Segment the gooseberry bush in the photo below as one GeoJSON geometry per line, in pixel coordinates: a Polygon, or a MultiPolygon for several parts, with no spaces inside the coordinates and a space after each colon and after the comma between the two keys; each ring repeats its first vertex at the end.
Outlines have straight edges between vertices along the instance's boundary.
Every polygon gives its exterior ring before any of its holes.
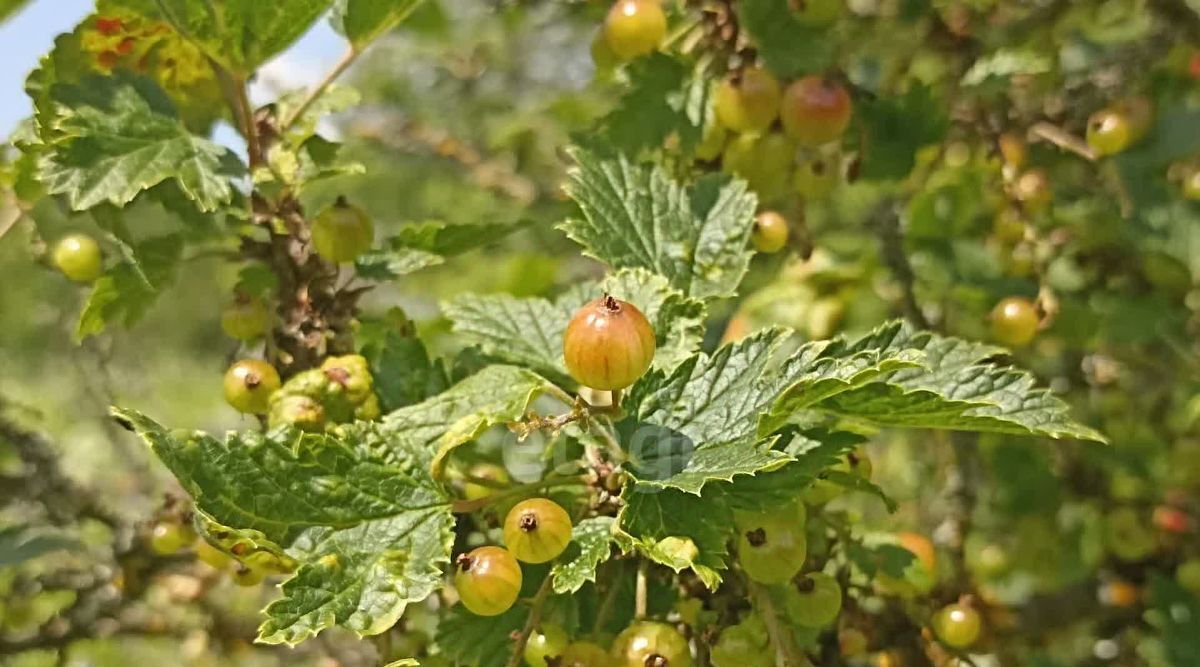
{"type": "Polygon", "coordinates": [[[15,134],[3,176],[32,226],[41,260],[87,290],[75,337],[119,337],[181,281],[189,254],[213,251],[238,273],[232,293],[221,295],[220,328],[238,347],[223,376],[224,401],[245,418],[239,431],[211,435],[121,402],[110,411],[175,477],[189,500],[159,510],[140,539],[158,557],[193,556],[244,586],[278,585],[253,640],[296,647],[338,627],[377,642],[378,664],[567,667],[1039,664],[1196,665],[1200,550],[1195,531],[1196,447],[1174,449],[1194,431],[1195,297],[1189,230],[1196,224],[1200,122],[1194,91],[1200,54],[1172,44],[1200,34],[1200,18],[1186,2],[617,1],[612,6],[559,9],[594,33],[589,49],[610,101],[562,151],[569,212],[553,229],[590,263],[580,279],[545,294],[459,293],[439,304],[456,346],[448,350],[398,308],[378,307],[393,284],[421,285],[422,271],[489,248],[535,225],[432,221],[383,226],[351,196],[313,197],[331,187],[351,189],[364,170],[326,130],[329,115],[354,110],[360,96],[334,79],[422,8],[417,0],[98,0],[95,13],[57,41],[26,82],[34,114],[15,134]],[[321,84],[254,106],[247,89],[263,67],[327,14],[349,49],[321,84]],[[864,528],[861,515],[903,515],[894,490],[873,475],[887,452],[945,462],[953,471],[922,530],[864,528]],[[1071,635],[1043,636],[1053,624],[1086,617],[1099,605],[1096,648],[1083,660],[1071,635]],[[34,211],[50,202],[83,221],[72,235],[42,239],[34,211]],[[503,449],[536,445],[536,470],[509,470],[503,449]],[[238,130],[237,151],[212,139],[222,121],[238,130]],[[997,491],[980,491],[985,460],[997,491]],[[150,212],[175,224],[138,227],[150,212]],[[1061,485],[1048,461],[1063,460],[1061,485]]]}

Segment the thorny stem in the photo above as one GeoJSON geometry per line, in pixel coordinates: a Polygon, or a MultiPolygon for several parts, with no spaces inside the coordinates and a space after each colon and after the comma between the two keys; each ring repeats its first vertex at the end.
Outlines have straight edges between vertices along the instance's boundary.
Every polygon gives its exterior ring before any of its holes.
{"type": "Polygon", "coordinates": [[[551,591],[552,577],[548,572],[541,585],[531,602],[530,614],[522,631],[517,635],[511,656],[507,662],[505,667],[517,667],[521,664],[525,648],[532,633],[539,625],[544,604],[551,591]]]}
{"type": "Polygon", "coordinates": [[[805,658],[794,642],[792,636],[780,622],[767,588],[757,583],[750,581],[749,585],[754,607],[761,615],[767,628],[771,642],[783,659],[783,666],[788,667],[799,667],[807,663],[805,658]]]}
{"type": "Polygon", "coordinates": [[[319,83],[312,89],[301,103],[294,110],[280,121],[280,131],[286,131],[323,95],[328,88],[357,58],[361,51],[351,46],[335,64],[319,83]]]}

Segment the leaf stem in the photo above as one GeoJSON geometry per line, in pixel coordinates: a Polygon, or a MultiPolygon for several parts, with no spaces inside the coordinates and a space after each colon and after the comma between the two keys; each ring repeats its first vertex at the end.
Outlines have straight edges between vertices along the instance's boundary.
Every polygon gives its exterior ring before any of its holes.
{"type": "Polygon", "coordinates": [[[523,629],[516,638],[512,653],[505,667],[517,667],[521,664],[525,648],[532,633],[539,625],[543,606],[551,591],[552,575],[548,572],[532,601],[529,616],[523,629]]]}
{"type": "Polygon", "coordinates": [[[581,485],[586,484],[586,477],[579,475],[569,475],[565,476],[551,476],[538,481],[511,487],[503,491],[481,498],[470,500],[458,500],[452,503],[451,508],[453,513],[463,514],[475,512],[483,508],[511,497],[525,494],[533,490],[558,486],[581,485]]]}
{"type": "Polygon", "coordinates": [[[784,667],[799,667],[806,664],[805,658],[797,647],[791,634],[781,621],[775,609],[768,590],[765,586],[752,581],[748,582],[754,606],[761,615],[766,625],[771,642],[782,657],[784,667]]]}
{"type": "Polygon", "coordinates": [[[1062,149],[1073,153],[1085,159],[1093,162],[1097,160],[1097,156],[1091,147],[1082,139],[1066,131],[1051,123],[1042,121],[1035,124],[1029,129],[1029,135],[1044,140],[1062,149]]]}
{"type": "Polygon", "coordinates": [[[347,50],[317,85],[311,90],[300,104],[280,122],[280,131],[286,131],[309,109],[356,59],[362,52],[351,45],[347,50]]]}
{"type": "Polygon", "coordinates": [[[642,558],[639,562],[636,578],[635,599],[635,620],[641,620],[647,617],[647,607],[648,587],[647,576],[648,562],[642,558]]]}
{"type": "Polygon", "coordinates": [[[618,403],[620,392],[613,392],[613,403],[606,406],[593,406],[582,399],[576,398],[570,411],[559,415],[544,417],[531,412],[519,421],[508,423],[509,429],[517,435],[519,439],[524,439],[534,431],[545,430],[555,433],[572,423],[578,422],[586,428],[590,420],[594,417],[618,417],[622,414],[618,403]]]}

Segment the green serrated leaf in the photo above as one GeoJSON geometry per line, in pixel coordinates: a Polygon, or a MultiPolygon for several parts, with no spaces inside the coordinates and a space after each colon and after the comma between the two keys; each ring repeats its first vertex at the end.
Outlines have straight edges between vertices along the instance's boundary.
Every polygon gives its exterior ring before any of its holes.
{"type": "Polygon", "coordinates": [[[772,417],[765,420],[760,426],[760,433],[772,433],[780,424],[779,417],[815,404],[840,393],[889,376],[892,372],[908,368],[924,368],[924,350],[908,347],[909,332],[899,321],[883,325],[867,335],[852,343],[843,338],[808,343],[801,347],[785,364],[782,371],[784,392],[772,410],[772,417]]]}
{"type": "Polygon", "coordinates": [[[447,257],[490,244],[523,227],[527,222],[510,225],[478,224],[453,224],[435,221],[403,226],[396,235],[385,242],[384,247],[368,251],[356,261],[356,273],[362,278],[381,281],[388,280],[425,268],[443,263],[447,257]]]}
{"type": "Polygon", "coordinates": [[[559,227],[583,247],[584,253],[617,268],[643,268],[662,275],[685,296],[702,299],[732,296],[746,271],[750,257],[748,241],[757,204],[755,196],[747,191],[745,183],[717,175],[706,176],[689,188],[672,180],[662,168],[636,165],[623,156],[608,158],[577,148],[572,151],[578,165],[571,171],[567,191],[579,205],[584,218],[568,220],[559,227]]]}
{"type": "Polygon", "coordinates": [[[586,582],[596,582],[596,568],[609,558],[613,537],[614,518],[599,516],[579,521],[573,528],[571,543],[568,550],[554,566],[551,571],[554,592],[558,594],[576,593],[586,582]]]}
{"type": "Polygon", "coordinates": [[[415,405],[404,407],[385,416],[382,428],[393,436],[393,447],[401,451],[422,451],[430,457],[430,466],[435,477],[439,477],[446,457],[457,447],[472,440],[489,427],[519,420],[525,415],[529,405],[537,396],[552,389],[552,385],[545,379],[530,371],[512,366],[495,365],[487,367],[463,380],[446,391],[415,405]]]}
{"type": "Polygon", "coordinates": [[[869,383],[855,389],[837,394],[814,405],[815,409],[880,426],[986,431],[1057,438],[1071,438],[1104,442],[1105,438],[1097,432],[1070,419],[1068,406],[1045,389],[1037,387],[1035,378],[1027,372],[990,361],[999,351],[994,347],[915,331],[906,326],[896,332],[896,343],[924,352],[924,367],[897,371],[884,381],[869,383]]]}
{"type": "Polygon", "coordinates": [[[289,427],[265,433],[228,434],[223,441],[200,432],[169,431],[137,412],[113,409],[114,418],[141,437],[176,476],[200,509],[222,524],[260,532],[265,539],[284,546],[300,567],[281,587],[284,596],[268,605],[258,641],[294,645],[336,624],[362,635],[378,634],[393,626],[409,602],[422,600],[442,584],[441,565],[449,562],[454,523],[446,490],[428,474],[429,451],[408,449],[380,424],[363,422],[343,426],[328,434],[308,434],[289,427]]]}
{"type": "Polygon", "coordinates": [[[485,354],[500,360],[528,367],[551,378],[564,383],[568,375],[562,357],[563,337],[572,312],[569,306],[561,307],[544,298],[520,298],[505,294],[476,295],[468,293],[443,303],[441,307],[444,314],[453,324],[453,330],[469,342],[479,345],[485,354]]]}
{"type": "Polygon", "coordinates": [[[120,207],[129,203],[141,192],[170,179],[203,211],[212,211],[231,200],[233,193],[230,179],[244,174],[243,167],[229,149],[192,134],[177,117],[171,100],[152,81],[122,73],[111,77],[90,75],[78,84],[54,83],[49,92],[54,117],[42,119],[51,125],[41,131],[48,148],[39,165],[40,177],[50,194],[64,194],[73,210],[85,210],[105,202],[120,207]]]}
{"type": "Polygon", "coordinates": [[[922,85],[914,85],[902,95],[877,98],[859,106],[857,113],[866,131],[861,176],[870,179],[899,179],[907,175],[913,168],[917,151],[924,146],[942,140],[948,127],[948,119],[941,103],[934,98],[930,87],[922,85]]]}
{"type": "Polygon", "coordinates": [[[76,327],[76,340],[80,341],[103,331],[110,323],[119,322],[129,327],[141,319],[165,287],[174,282],[183,247],[182,239],[176,234],[144,241],[132,247],[132,255],[137,258],[137,264],[122,262],[112,267],[94,282],[76,327]]]}
{"type": "Polygon", "coordinates": [[[866,441],[862,436],[846,432],[809,431],[801,433],[792,432],[785,434],[781,449],[796,459],[777,469],[758,473],[752,476],[739,476],[729,483],[719,485],[725,492],[725,497],[731,509],[750,512],[772,511],[776,508],[796,502],[807,488],[816,481],[821,473],[838,463],[839,457],[866,441]]]}
{"type": "Polygon", "coordinates": [[[407,336],[393,331],[387,333],[380,343],[364,347],[361,353],[369,360],[374,381],[374,387],[384,411],[390,411],[418,403],[445,390],[449,384],[448,374],[441,360],[431,359],[423,342],[415,336],[407,336]]]}
{"type": "Polygon", "coordinates": [[[504,667],[511,652],[511,634],[524,628],[529,608],[525,605],[516,605],[503,614],[487,617],[475,615],[465,610],[461,604],[450,609],[448,616],[439,623],[436,641],[442,652],[456,665],[467,667],[504,667]]]}
{"type": "Polygon", "coordinates": [[[797,20],[787,0],[744,0],[737,4],[738,16],[742,27],[747,31],[758,48],[758,52],[773,73],[782,78],[789,78],[826,69],[833,63],[835,43],[830,38],[827,28],[808,26],[797,20]]]}
{"type": "Polygon", "coordinates": [[[259,0],[224,0],[217,9],[210,0],[155,0],[159,13],[182,35],[203,49],[207,55],[239,76],[247,77],[273,56],[281,52],[302,36],[333,5],[333,0],[274,0],[270,2],[259,0]]]}
{"type": "Polygon", "coordinates": [[[651,373],[634,385],[625,404],[632,417],[621,425],[625,433],[621,443],[631,452],[631,470],[642,484],[697,493],[708,482],[779,467],[791,458],[784,453],[772,450],[771,441],[758,437],[758,420],[770,408],[780,389],[776,374],[777,353],[787,333],[780,329],[772,329],[719,349],[713,356],[699,355],[680,365],[669,377],[651,373]],[[679,437],[669,437],[654,429],[658,426],[679,437]]]}
{"type": "Polygon", "coordinates": [[[335,29],[350,41],[355,50],[360,51],[373,41],[398,25],[421,5],[421,0],[337,0],[331,20],[335,29]]]}
{"type": "Polygon", "coordinates": [[[637,483],[627,485],[622,495],[625,504],[617,518],[616,542],[625,553],[636,552],[677,572],[691,568],[711,590],[721,582],[720,571],[726,568],[727,544],[732,523],[732,514],[720,493],[709,493],[704,496],[693,495],[678,490],[647,487],[637,483]]]}
{"type": "MultiPolygon", "coordinates": [[[[613,110],[601,120],[601,133],[612,146],[631,155],[637,155],[640,151],[660,147],[673,132],[689,146],[699,140],[702,125],[695,125],[688,104],[691,100],[688,93],[693,92],[688,68],[681,62],[663,53],[657,52],[632,62],[628,69],[630,87],[613,110]]],[[[706,91],[707,87],[701,86],[700,91],[706,91]]]]}
{"type": "Polygon", "coordinates": [[[1066,404],[1038,386],[1030,373],[996,364],[992,359],[1004,351],[997,347],[917,331],[905,324],[891,322],[853,343],[840,340],[803,346],[784,366],[782,382],[787,390],[764,423],[764,430],[772,430],[799,410],[811,409],[878,426],[989,431],[1025,435],[1105,441],[1099,433],[1070,419],[1066,404]]]}

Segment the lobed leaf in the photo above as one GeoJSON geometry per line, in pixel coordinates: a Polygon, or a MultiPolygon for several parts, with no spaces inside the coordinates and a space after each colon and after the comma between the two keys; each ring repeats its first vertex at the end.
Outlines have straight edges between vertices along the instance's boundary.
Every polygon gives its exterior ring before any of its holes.
{"type": "Polygon", "coordinates": [[[442,583],[441,566],[449,561],[454,523],[446,490],[432,478],[427,467],[428,453],[395,444],[381,424],[360,422],[327,434],[306,434],[289,427],[264,433],[228,434],[223,441],[200,432],[169,431],[137,412],[113,409],[115,418],[143,439],[176,476],[200,509],[222,524],[260,532],[264,538],[281,545],[300,563],[293,576],[282,585],[282,597],[268,605],[259,641],[294,645],[337,623],[361,635],[380,634],[396,623],[408,603],[424,599],[442,583]]]}
{"type": "Polygon", "coordinates": [[[604,516],[597,516],[579,521],[573,528],[571,543],[567,551],[552,568],[553,589],[556,594],[576,593],[586,582],[596,582],[596,568],[609,558],[613,539],[614,518],[604,516]]]}
{"type": "Polygon", "coordinates": [[[732,524],[732,513],[719,492],[708,492],[703,496],[672,489],[659,489],[635,483],[627,485],[622,495],[625,505],[617,516],[616,542],[625,553],[636,552],[677,572],[691,568],[711,590],[721,581],[720,571],[726,568],[727,544],[732,524]]]}
{"type": "Polygon", "coordinates": [[[778,77],[788,78],[826,69],[833,64],[835,43],[829,37],[828,28],[808,26],[797,20],[787,0],[744,0],[737,5],[738,14],[741,24],[756,44],[759,53],[770,70],[778,77]]]}
{"type": "Polygon", "coordinates": [[[182,35],[204,50],[207,55],[239,76],[248,77],[261,65],[300,38],[333,4],[333,0],[223,0],[218,12],[210,0],[156,0],[157,11],[182,35]]]}
{"type": "Polygon", "coordinates": [[[531,371],[513,366],[494,365],[486,367],[456,384],[448,390],[417,404],[401,408],[385,416],[381,428],[390,437],[389,446],[394,455],[404,457],[410,452],[419,452],[435,476],[439,476],[445,459],[455,448],[472,440],[489,427],[519,420],[526,414],[529,405],[536,397],[552,388],[549,382],[531,371]]]}
{"type": "Polygon", "coordinates": [[[77,342],[102,332],[111,323],[118,322],[129,327],[140,320],[165,288],[174,281],[183,247],[182,238],[176,234],[147,240],[128,247],[127,253],[132,260],[119,263],[110,268],[94,282],[78,321],[75,335],[77,342]]]}
{"type": "Polygon", "coordinates": [[[660,148],[673,134],[685,148],[693,146],[700,141],[708,107],[708,84],[704,72],[690,70],[681,62],[661,52],[657,52],[631,62],[628,68],[629,87],[616,106],[600,121],[600,130],[607,143],[633,156],[644,150],[660,148]]]}
{"type": "Polygon", "coordinates": [[[624,156],[609,158],[578,148],[571,151],[578,164],[571,172],[567,192],[579,205],[584,218],[568,220],[559,227],[584,248],[584,253],[617,268],[643,268],[662,275],[685,296],[702,299],[732,296],[746,271],[751,254],[747,244],[757,203],[743,182],[716,175],[706,176],[688,188],[672,179],[662,168],[636,165],[624,156]]]}
{"type": "Polygon", "coordinates": [[[772,449],[772,441],[758,437],[758,418],[768,410],[778,394],[776,374],[777,353],[787,332],[774,328],[720,349],[711,357],[699,355],[680,365],[671,375],[649,374],[632,387],[627,405],[632,417],[619,427],[631,459],[631,470],[642,484],[699,493],[705,483],[778,467],[791,458],[772,449]]]}
{"type": "Polygon", "coordinates": [[[233,192],[230,179],[241,175],[245,170],[229,149],[192,134],[177,116],[172,102],[151,80],[120,74],[109,77],[90,75],[78,83],[56,83],[50,87],[48,96],[53,115],[41,119],[50,126],[42,131],[48,150],[39,163],[39,177],[49,194],[64,194],[73,210],[85,210],[104,202],[123,207],[142,192],[171,179],[200,211],[212,211],[232,200],[233,192]]]}
{"type": "Polygon", "coordinates": [[[517,604],[502,614],[489,617],[475,615],[465,610],[462,605],[456,605],[449,610],[447,617],[440,621],[438,625],[436,641],[443,654],[457,665],[468,667],[504,667],[511,652],[511,635],[524,627],[529,611],[527,605],[517,604]]]}
{"type": "Polygon", "coordinates": [[[510,225],[480,224],[453,224],[437,221],[402,226],[396,235],[385,242],[384,247],[371,250],[356,260],[356,272],[359,277],[371,280],[385,281],[432,266],[442,264],[447,258],[494,242],[523,227],[525,223],[510,225]]]}
{"type": "Polygon", "coordinates": [[[879,331],[892,330],[891,344],[924,353],[924,367],[899,370],[882,381],[874,382],[834,395],[813,405],[815,409],[879,426],[983,431],[1104,442],[1105,438],[1098,432],[1071,420],[1068,406],[1046,389],[1037,387],[1035,378],[1029,372],[997,364],[993,358],[1001,351],[994,347],[914,330],[907,326],[890,325],[879,331]]]}
{"type": "Polygon", "coordinates": [[[377,38],[394,28],[420,6],[422,0],[337,0],[331,20],[335,29],[346,37],[356,51],[360,51],[377,38]]]}

